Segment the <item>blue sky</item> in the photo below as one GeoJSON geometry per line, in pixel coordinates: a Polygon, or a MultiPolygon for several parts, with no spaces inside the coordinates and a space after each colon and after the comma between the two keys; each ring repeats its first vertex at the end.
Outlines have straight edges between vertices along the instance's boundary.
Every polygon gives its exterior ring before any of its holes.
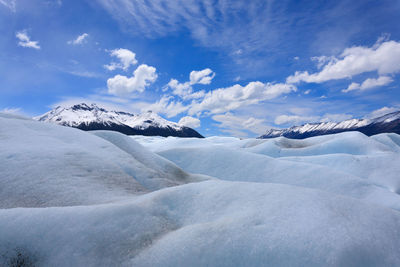
{"type": "Polygon", "coordinates": [[[364,1],[236,1],[220,0],[187,1],[157,0],[152,1],[136,0],[0,0],[0,74],[0,110],[32,116],[39,115],[58,105],[67,105],[79,102],[97,103],[105,107],[133,112],[152,110],[166,118],[195,128],[204,135],[257,136],[272,127],[279,128],[315,121],[339,121],[344,119],[369,117],[400,109],[400,2],[396,0],[364,1]]]}

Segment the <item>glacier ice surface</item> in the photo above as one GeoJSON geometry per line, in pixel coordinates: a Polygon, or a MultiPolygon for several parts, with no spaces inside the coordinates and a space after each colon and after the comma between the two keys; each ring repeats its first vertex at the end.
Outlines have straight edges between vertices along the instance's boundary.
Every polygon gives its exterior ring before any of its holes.
{"type": "Polygon", "coordinates": [[[104,131],[84,132],[76,129],[39,122],[15,116],[0,114],[0,265],[9,263],[19,257],[25,257],[38,266],[394,266],[400,265],[400,183],[399,170],[400,136],[395,134],[382,134],[370,137],[351,132],[299,140],[280,138],[266,140],[213,137],[202,139],[190,138],[186,139],[136,136],[130,137],[118,133],[104,131]]]}

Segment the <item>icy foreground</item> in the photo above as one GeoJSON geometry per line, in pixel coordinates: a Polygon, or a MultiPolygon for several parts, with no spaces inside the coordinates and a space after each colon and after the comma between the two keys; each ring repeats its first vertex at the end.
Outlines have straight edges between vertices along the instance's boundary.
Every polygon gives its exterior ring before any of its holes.
{"type": "Polygon", "coordinates": [[[43,123],[7,115],[0,115],[0,267],[21,259],[39,266],[302,266],[400,266],[400,136],[395,134],[383,134],[371,137],[352,132],[300,140],[281,138],[264,140],[227,138],[188,139],[147,137],[128,137],[118,133],[102,131],[90,133],[71,128],[43,123]]]}

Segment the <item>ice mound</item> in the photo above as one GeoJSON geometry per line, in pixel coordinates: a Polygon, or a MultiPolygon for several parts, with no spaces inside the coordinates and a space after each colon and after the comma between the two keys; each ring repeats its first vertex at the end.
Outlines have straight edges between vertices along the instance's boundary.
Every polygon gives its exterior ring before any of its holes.
{"type": "Polygon", "coordinates": [[[94,204],[120,200],[130,196],[166,187],[199,180],[204,177],[197,177],[189,175],[172,163],[144,149],[133,140],[121,134],[115,133],[109,134],[100,132],[95,135],[79,130],[2,114],[0,118],[0,140],[1,144],[0,157],[0,208],[64,206],[94,204]],[[125,150],[120,148],[116,143],[124,144],[125,150]]]}
{"type": "Polygon", "coordinates": [[[164,189],[115,204],[76,207],[0,210],[0,251],[4,261],[17,256],[17,252],[28,257],[38,266],[267,266],[398,266],[400,262],[400,240],[399,236],[400,212],[320,191],[286,185],[209,181],[164,189]]]}
{"type": "Polygon", "coordinates": [[[250,153],[243,149],[235,149],[218,146],[206,146],[202,148],[179,148],[160,151],[160,155],[172,161],[188,172],[199,173],[216,177],[223,180],[287,184],[318,189],[337,194],[348,196],[400,210],[400,197],[393,188],[398,188],[395,183],[399,183],[400,164],[392,166],[393,162],[383,155],[379,155],[375,157],[366,157],[365,161],[359,161],[359,166],[355,167],[349,159],[350,155],[327,155],[323,157],[316,156],[314,161],[310,157],[288,158],[278,159],[260,154],[250,153]],[[323,164],[327,161],[331,164],[323,164]]]}
{"type": "Polygon", "coordinates": [[[392,149],[384,144],[366,136],[359,132],[345,132],[331,135],[319,136],[301,140],[294,139],[290,139],[283,137],[274,138],[255,146],[248,148],[250,152],[268,155],[272,157],[299,156],[319,155],[328,154],[336,154],[341,153],[357,155],[364,155],[372,153],[381,152],[392,151],[392,149]]]}
{"type": "Polygon", "coordinates": [[[393,133],[383,133],[385,134],[380,134],[372,136],[370,137],[373,139],[386,145],[396,152],[400,152],[400,135],[393,133]]]}

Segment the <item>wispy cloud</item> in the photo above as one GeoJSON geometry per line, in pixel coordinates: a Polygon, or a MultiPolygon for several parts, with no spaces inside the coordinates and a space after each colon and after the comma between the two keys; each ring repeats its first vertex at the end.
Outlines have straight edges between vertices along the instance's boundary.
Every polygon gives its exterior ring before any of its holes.
{"type": "Polygon", "coordinates": [[[29,36],[28,35],[26,30],[24,30],[16,33],[16,38],[19,40],[18,45],[22,47],[32,48],[36,49],[40,49],[40,47],[38,43],[38,41],[31,41],[29,36]]]}
{"type": "Polygon", "coordinates": [[[299,125],[305,123],[326,122],[338,122],[350,119],[352,118],[352,115],[348,114],[341,113],[337,114],[330,114],[328,113],[321,116],[316,115],[312,116],[292,115],[280,115],[276,117],[274,121],[276,125],[299,125]]]}
{"type": "Polygon", "coordinates": [[[259,135],[265,132],[269,128],[270,128],[267,124],[264,119],[260,119],[252,117],[253,116],[248,117],[240,116],[236,116],[229,112],[226,113],[212,116],[213,120],[218,122],[217,127],[221,128],[223,131],[241,135],[242,136],[248,136],[244,131],[249,131],[259,135]]]}
{"type": "Polygon", "coordinates": [[[81,45],[86,41],[89,36],[90,35],[86,33],[82,33],[84,34],[79,35],[76,39],[68,41],[67,43],[71,45],[81,45]]]}
{"type": "Polygon", "coordinates": [[[276,125],[289,124],[299,124],[305,122],[311,122],[316,121],[320,118],[317,116],[308,116],[290,115],[280,115],[276,117],[274,121],[276,125]]]}
{"type": "Polygon", "coordinates": [[[285,22],[284,18],[278,17],[277,10],[284,8],[278,5],[275,10],[277,11],[274,17],[271,16],[271,9],[272,1],[232,1],[224,0],[215,2],[211,0],[193,1],[195,0],[181,1],[155,0],[150,2],[137,0],[98,0],[99,3],[123,25],[127,25],[134,26],[136,32],[150,37],[163,36],[186,28],[190,31],[193,38],[197,40],[203,45],[213,47],[226,47],[230,50],[232,55],[239,55],[249,51],[257,50],[271,42],[276,36],[278,29],[272,26],[272,23],[278,24],[285,22]]]}
{"type": "Polygon", "coordinates": [[[1,110],[0,111],[1,113],[14,114],[20,114],[22,110],[21,108],[5,108],[1,110]]]}
{"type": "Polygon", "coordinates": [[[399,111],[400,111],[400,106],[396,107],[389,107],[385,106],[381,108],[373,111],[366,116],[365,117],[365,118],[370,119],[379,117],[392,112],[399,111]]]}
{"type": "Polygon", "coordinates": [[[12,12],[16,12],[16,0],[0,0],[0,4],[4,5],[5,6],[11,10],[12,12]]]}
{"type": "Polygon", "coordinates": [[[352,91],[358,90],[362,91],[378,87],[384,86],[389,84],[394,81],[393,80],[391,77],[387,76],[381,76],[377,78],[369,78],[365,80],[362,84],[356,83],[354,82],[349,85],[347,89],[341,91],[346,93],[352,91]]]}

